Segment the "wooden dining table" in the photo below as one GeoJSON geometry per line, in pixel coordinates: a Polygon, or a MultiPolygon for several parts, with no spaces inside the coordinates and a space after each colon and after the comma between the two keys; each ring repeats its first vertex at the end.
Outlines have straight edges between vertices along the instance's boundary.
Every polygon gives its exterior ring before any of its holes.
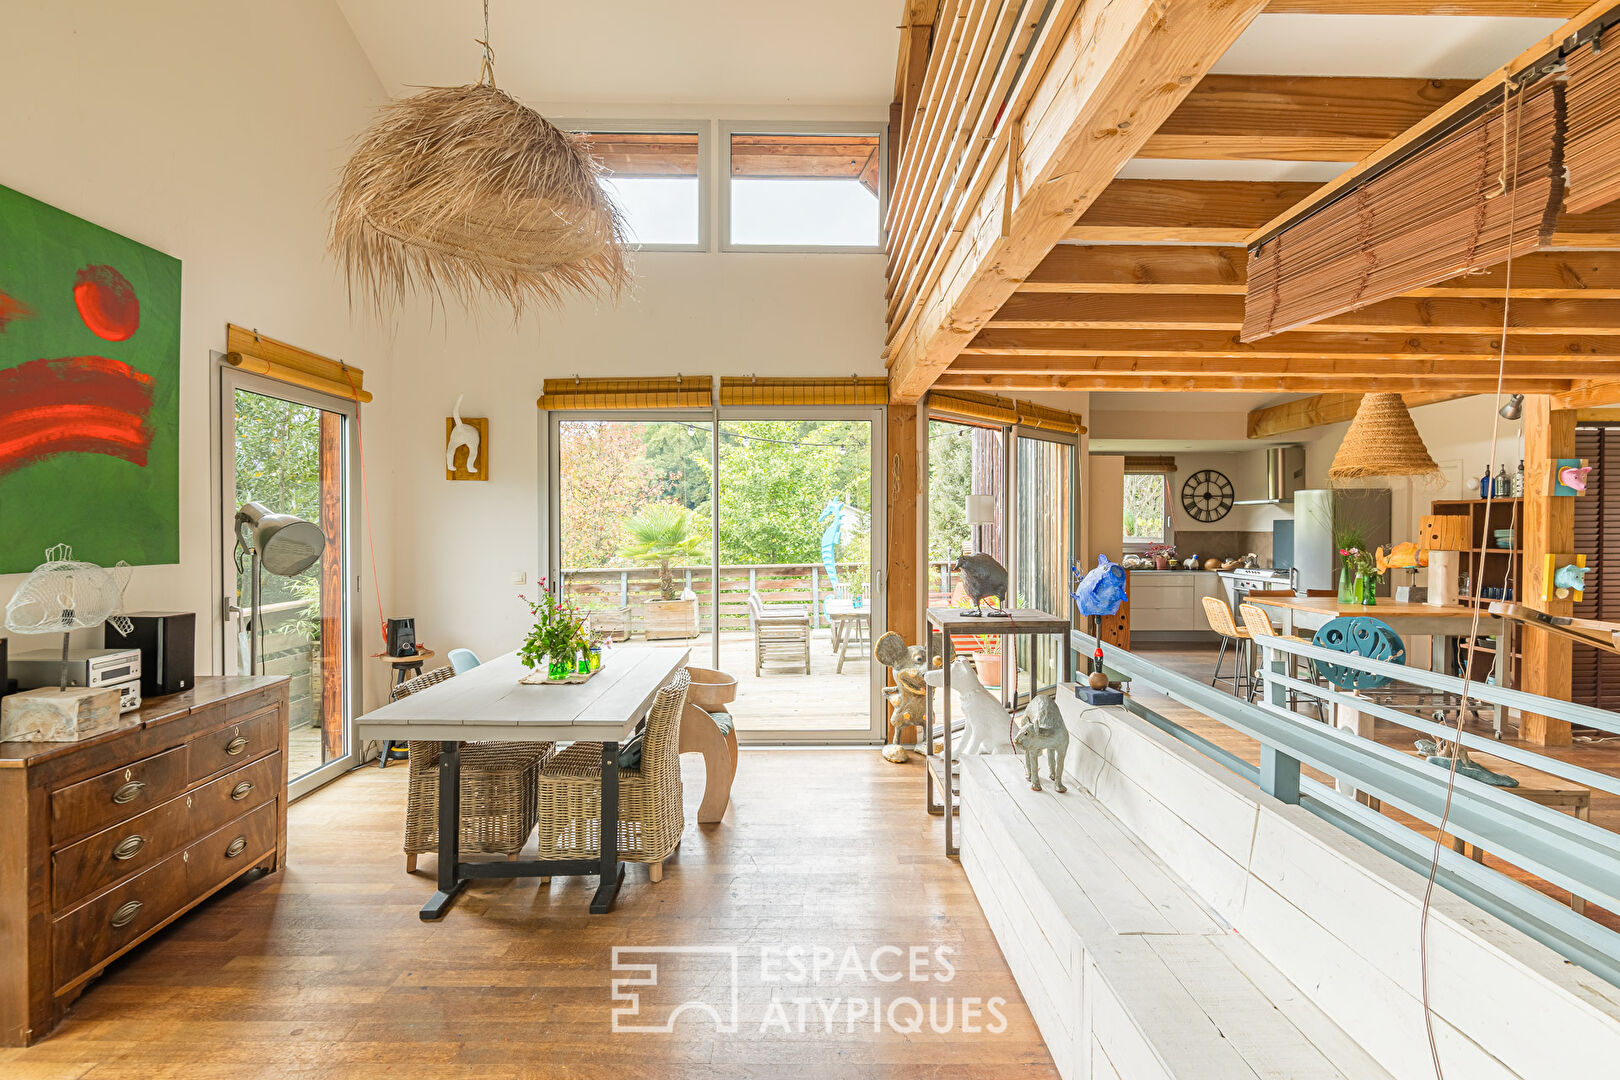
{"type": "Polygon", "coordinates": [[[688,664],[689,650],[620,646],[609,651],[599,672],[583,684],[520,684],[528,670],[512,652],[360,717],[354,722],[358,740],[440,742],[439,769],[437,890],[419,912],[423,921],[440,919],[470,880],[527,877],[598,876],[598,886],[588,906],[592,915],[611,911],[623,877],[618,845],[619,747],[647,714],[656,694],[688,664]],[[569,743],[579,741],[601,742],[602,777],[599,858],[468,862],[460,857],[460,744],[481,741],[569,743]]]}

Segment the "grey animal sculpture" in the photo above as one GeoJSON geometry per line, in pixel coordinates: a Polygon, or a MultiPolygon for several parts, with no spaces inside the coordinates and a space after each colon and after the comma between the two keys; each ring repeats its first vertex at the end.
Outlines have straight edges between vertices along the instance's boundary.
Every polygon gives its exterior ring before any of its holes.
{"type": "Polygon", "coordinates": [[[1042,751],[1047,752],[1050,775],[1059,793],[1067,792],[1062,780],[1062,769],[1069,742],[1069,735],[1056,703],[1051,697],[1036,696],[1025,711],[1022,725],[1013,737],[1013,743],[1025,756],[1026,774],[1033,791],[1041,791],[1039,760],[1042,751]]]}
{"type": "MultiPolygon", "coordinates": [[[[1495,787],[1519,787],[1519,781],[1515,778],[1494,772],[1473,761],[1463,748],[1455,766],[1458,774],[1495,787]]],[[[1452,759],[1434,739],[1422,738],[1413,743],[1429,764],[1449,770],[1452,766],[1452,759]]]]}
{"type": "Polygon", "coordinates": [[[952,569],[961,572],[964,589],[974,608],[963,614],[1007,617],[1008,570],[992,556],[982,553],[974,553],[961,557],[952,569]],[[984,600],[994,596],[999,606],[987,612],[981,610],[984,600]]]}

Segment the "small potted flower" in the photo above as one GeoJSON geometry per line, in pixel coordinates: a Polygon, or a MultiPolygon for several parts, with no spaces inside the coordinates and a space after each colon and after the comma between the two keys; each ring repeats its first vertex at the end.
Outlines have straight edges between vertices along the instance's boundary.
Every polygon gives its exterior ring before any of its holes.
{"type": "MultiPolygon", "coordinates": [[[[521,660],[534,674],[544,670],[546,680],[563,681],[575,674],[584,641],[588,647],[584,621],[575,610],[564,605],[548,591],[543,591],[539,600],[531,601],[520,595],[529,608],[535,620],[518,652],[521,660]]],[[[543,578],[539,584],[545,590],[545,582],[543,578]]]]}

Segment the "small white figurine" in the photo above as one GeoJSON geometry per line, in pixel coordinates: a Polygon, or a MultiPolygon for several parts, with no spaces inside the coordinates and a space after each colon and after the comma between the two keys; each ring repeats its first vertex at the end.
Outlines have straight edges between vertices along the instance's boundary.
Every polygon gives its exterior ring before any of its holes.
{"type": "MultiPolygon", "coordinates": [[[[997,698],[987,690],[978,679],[974,666],[964,656],[954,659],[951,666],[952,689],[958,691],[966,723],[965,735],[958,748],[959,755],[996,753],[997,740],[1006,740],[1009,728],[1008,715],[997,698]]],[[[928,685],[938,687],[943,686],[943,671],[933,670],[925,673],[924,678],[928,685]]]]}
{"type": "Polygon", "coordinates": [[[466,471],[476,475],[478,471],[477,462],[480,444],[480,435],[476,428],[463,422],[459,412],[464,395],[459,395],[453,410],[454,424],[450,431],[446,453],[446,470],[455,473],[457,451],[462,446],[467,446],[466,471]]]}

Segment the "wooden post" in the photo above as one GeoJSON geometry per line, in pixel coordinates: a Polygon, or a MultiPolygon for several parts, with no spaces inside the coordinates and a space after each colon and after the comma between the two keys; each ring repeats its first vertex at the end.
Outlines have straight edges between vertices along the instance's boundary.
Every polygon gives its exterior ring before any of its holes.
{"type": "Polygon", "coordinates": [[[320,455],[319,459],[320,521],[326,544],[320,563],[320,598],[319,623],[321,630],[320,712],[325,753],[324,760],[333,760],[344,755],[343,734],[344,627],[343,618],[344,579],[341,499],[343,466],[342,415],[322,410],[320,414],[320,455]]]}
{"type": "MultiPolygon", "coordinates": [[[[921,594],[918,574],[921,563],[919,514],[926,512],[919,499],[919,475],[920,419],[917,405],[890,405],[887,410],[888,496],[886,580],[886,627],[901,634],[908,644],[926,643],[923,605],[918,601],[921,594]]],[[[917,739],[917,729],[909,727],[895,734],[897,741],[908,742],[917,739]]]]}
{"type": "MultiPolygon", "coordinates": [[[[1530,395],[1525,398],[1523,413],[1526,476],[1523,508],[1523,594],[1518,601],[1548,614],[1571,615],[1574,607],[1570,600],[1542,600],[1546,555],[1571,553],[1574,546],[1573,499],[1551,495],[1557,459],[1575,456],[1575,411],[1554,409],[1548,395],[1530,395]]],[[[1520,689],[1561,701],[1569,701],[1572,687],[1572,651],[1569,639],[1527,626],[1523,632],[1523,659],[1520,689]]],[[[1535,713],[1521,716],[1521,738],[1536,745],[1567,746],[1572,742],[1570,723],[1535,713]]]]}

